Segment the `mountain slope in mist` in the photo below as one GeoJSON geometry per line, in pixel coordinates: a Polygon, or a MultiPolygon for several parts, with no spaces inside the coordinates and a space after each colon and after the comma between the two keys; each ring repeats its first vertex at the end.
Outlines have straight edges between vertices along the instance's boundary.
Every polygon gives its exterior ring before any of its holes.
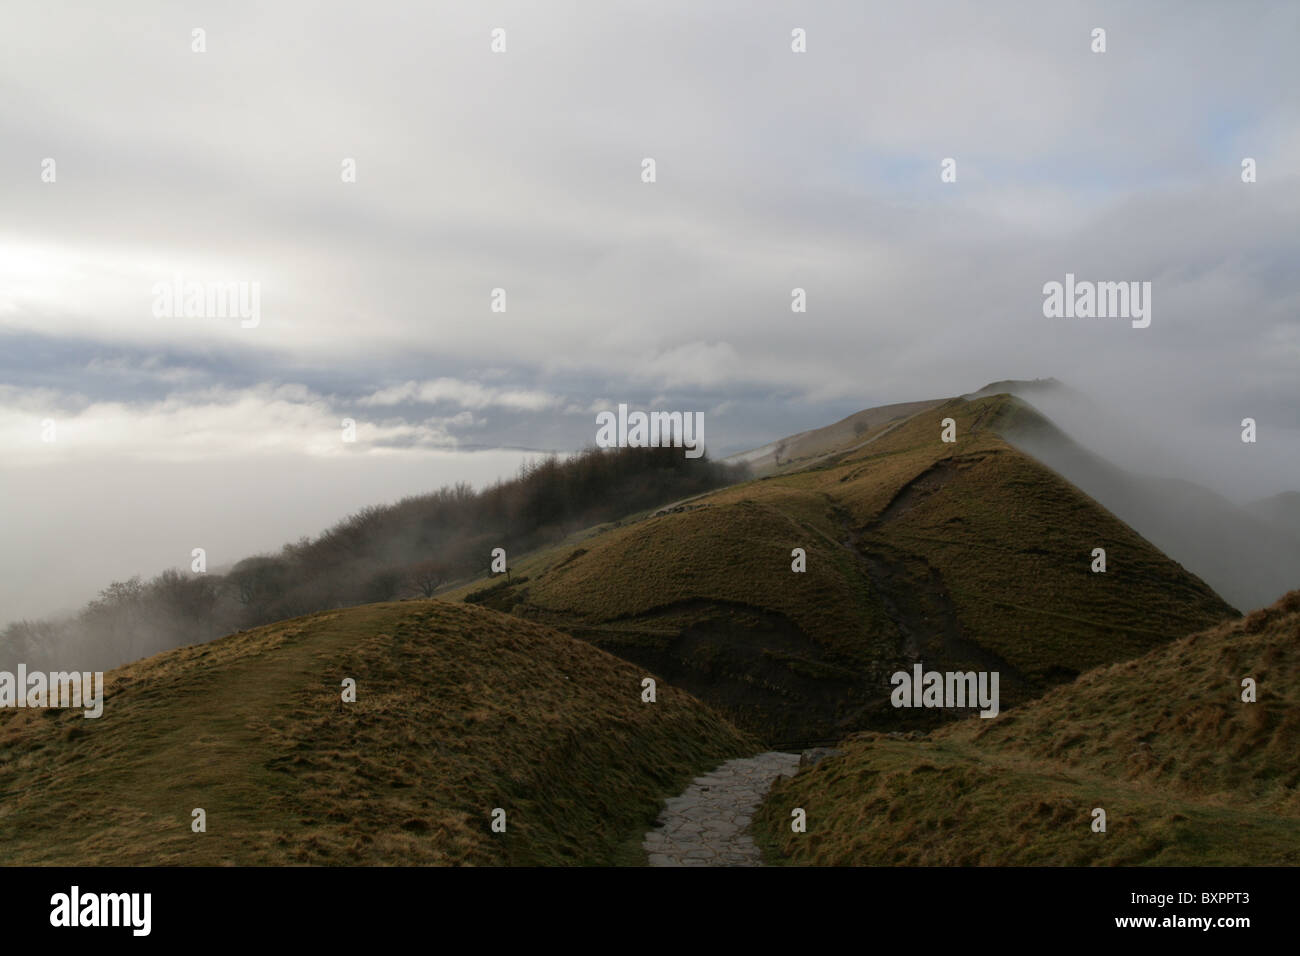
{"type": "Polygon", "coordinates": [[[325,612],[229,636],[198,647],[170,651],[109,673],[102,717],[86,720],[80,710],[0,710],[0,826],[5,834],[0,862],[11,865],[567,864],[640,863],[640,838],[652,824],[663,797],[678,793],[687,780],[725,760],[752,752],[756,745],[686,693],[660,685],[655,704],[641,701],[643,671],[579,640],[488,610],[433,601],[375,605],[325,612]],[[206,810],[206,833],[191,832],[192,809],[206,810]],[[498,806],[506,811],[506,832],[492,832],[491,815],[498,806]],[[343,678],[356,680],[355,703],[341,700],[343,678]]]}
{"type": "Polygon", "coordinates": [[[530,618],[587,639],[686,689],[774,745],[833,737],[855,729],[929,726],[952,713],[891,707],[889,675],[922,660],[929,669],[998,671],[1004,708],[1023,702],[1093,666],[1133,656],[1236,613],[1204,584],[1058,475],[998,437],[999,424],[1026,406],[1004,394],[974,401],[947,399],[890,424],[872,441],[822,453],[815,466],[697,496],[653,516],[514,561],[510,577],[447,594],[530,618]],[[1091,571],[1093,548],[1107,549],[1107,573],[1091,571]],[[956,442],[942,441],[943,420],[955,421],[956,442]],[[806,571],[793,572],[795,548],[806,553],[806,571]]]}
{"type": "MultiPolygon", "coordinates": [[[[1046,415],[1028,412],[1004,419],[1000,434],[1011,444],[1056,471],[1238,607],[1248,609],[1267,605],[1300,583],[1300,495],[1284,494],[1244,508],[1197,484],[1181,478],[1145,475],[1121,468],[1089,448],[1077,443],[1046,415]]],[[[1027,383],[1029,388],[1016,388],[1032,406],[1036,401],[1049,405],[1064,401],[1077,402],[1078,398],[1055,383],[1027,383]]],[[[992,388],[1026,383],[1000,383],[992,388]]]]}
{"type": "Polygon", "coordinates": [[[724,466],[707,458],[687,459],[682,448],[589,449],[562,462],[555,455],[523,466],[518,477],[475,492],[465,483],[387,505],[369,506],[341,520],[316,538],[285,544],[279,553],[249,556],[228,568],[200,572],[168,570],[146,583],[138,578],[112,583],[72,618],[13,622],[0,633],[0,666],[12,668],[20,661],[34,667],[101,670],[179,646],[203,642],[226,633],[326,609],[414,597],[430,597],[441,588],[487,568],[494,547],[515,553],[555,542],[578,530],[742,479],[744,466],[724,466]]]}
{"type": "Polygon", "coordinates": [[[777,784],[754,819],[755,830],[778,861],[826,865],[1297,865],[1300,856],[1300,590],[1247,617],[1160,647],[1142,657],[1094,670],[1015,711],[991,720],[967,719],[911,741],[872,733],[844,742],[844,752],[777,784]],[[789,825],[791,807],[806,808],[808,832],[792,835],[789,825]],[[1256,680],[1258,700],[1244,703],[1242,680],[1256,680]],[[1106,812],[1106,832],[1091,829],[1097,807],[1106,812]]]}

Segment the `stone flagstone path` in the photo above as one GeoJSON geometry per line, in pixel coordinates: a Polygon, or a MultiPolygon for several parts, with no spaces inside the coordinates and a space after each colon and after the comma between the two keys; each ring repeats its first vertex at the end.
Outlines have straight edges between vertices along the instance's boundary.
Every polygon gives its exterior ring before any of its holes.
{"type": "Polygon", "coordinates": [[[682,795],[667,800],[654,829],[647,834],[643,844],[650,866],[763,866],[760,851],[747,831],[752,815],[778,776],[795,774],[801,755],[779,752],[767,752],[754,757],[732,760],[693,781],[682,795]]]}

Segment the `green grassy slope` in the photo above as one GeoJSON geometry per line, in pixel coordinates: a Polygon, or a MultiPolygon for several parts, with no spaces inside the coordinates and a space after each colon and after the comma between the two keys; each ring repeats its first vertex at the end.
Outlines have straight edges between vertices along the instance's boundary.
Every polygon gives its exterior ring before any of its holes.
{"type": "Polygon", "coordinates": [[[871,442],[820,460],[818,466],[701,495],[658,514],[619,523],[568,547],[522,557],[512,564],[511,580],[482,581],[449,595],[534,619],[592,641],[661,675],[722,710],[740,725],[776,743],[833,737],[854,729],[930,726],[946,713],[890,708],[888,676],[918,659],[929,668],[999,670],[1004,707],[1029,699],[1089,668],[1129,657],[1235,614],[1215,593],[1065,481],[999,438],[996,429],[1025,410],[1016,399],[1000,394],[972,401],[952,398],[894,423],[871,442]],[[1108,573],[1090,572],[1092,548],[1107,549],[1108,573]],[[957,442],[941,442],[941,420],[951,417],[957,422],[957,442]],[[807,551],[807,573],[791,573],[793,548],[807,551]]]}
{"type": "Polygon", "coordinates": [[[690,777],[755,746],[687,693],[660,684],[657,703],[641,702],[641,670],[571,637],[488,610],[433,601],[373,605],[311,615],[156,656],[110,673],[102,718],[85,720],[79,711],[0,711],[0,819],[4,864],[541,864],[641,862],[638,842],[657,814],[661,797],[677,793],[690,777]],[[340,682],[347,676],[358,681],[357,703],[342,703],[340,682]],[[505,834],[490,832],[490,814],[496,806],[507,810],[505,834]],[[207,811],[207,833],[191,833],[191,809],[207,811]]]}
{"type": "Polygon", "coordinates": [[[1159,648],[1140,658],[1099,668],[1012,713],[993,719],[968,718],[915,740],[872,733],[847,740],[845,752],[776,785],[754,820],[755,831],[777,860],[821,865],[1074,865],[1107,864],[1194,865],[1296,865],[1300,859],[1300,590],[1267,609],[1159,648]],[[807,811],[807,833],[790,832],[790,811],[797,806],[807,811]],[[1241,680],[1249,676],[1258,682],[1258,702],[1241,702],[1241,680]],[[1092,811],[1099,806],[1108,814],[1106,833],[1091,831],[1092,811]]]}
{"type": "Polygon", "coordinates": [[[885,405],[860,411],[830,425],[789,436],[759,448],[727,458],[727,462],[745,462],[756,477],[796,471],[817,465],[827,456],[863,445],[876,440],[912,416],[941,404],[943,399],[885,405]]]}

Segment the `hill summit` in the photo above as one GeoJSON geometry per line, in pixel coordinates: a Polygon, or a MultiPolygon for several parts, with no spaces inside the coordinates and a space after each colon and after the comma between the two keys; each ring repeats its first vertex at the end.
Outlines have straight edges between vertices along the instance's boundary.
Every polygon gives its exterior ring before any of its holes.
{"type": "Polygon", "coordinates": [[[806,466],[704,494],[516,561],[511,579],[469,587],[449,595],[532,619],[591,641],[684,688],[777,747],[833,738],[853,730],[921,728],[952,716],[951,712],[891,707],[890,675],[922,662],[929,671],[998,671],[1003,709],[1026,701],[1092,667],[1130,657],[1236,614],[1215,592],[1061,477],[1004,441],[998,431],[1037,414],[1017,398],[1005,394],[888,407],[860,418],[867,426],[855,436],[846,428],[808,447],[806,466]]]}

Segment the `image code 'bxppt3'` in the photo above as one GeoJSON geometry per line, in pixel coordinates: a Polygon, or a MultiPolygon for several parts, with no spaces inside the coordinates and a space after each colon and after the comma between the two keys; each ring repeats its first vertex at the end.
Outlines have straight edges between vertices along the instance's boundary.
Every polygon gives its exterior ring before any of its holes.
{"type": "MultiPolygon", "coordinates": [[[[1080,929],[1250,929],[1255,871],[1299,865],[1300,359],[1293,306],[1300,294],[1300,131],[1294,5],[1170,4],[756,4],[343,6],[144,3],[121,11],[64,0],[4,12],[0,82],[24,95],[0,99],[0,486],[0,857],[17,885],[43,889],[16,917],[50,930],[165,939],[199,925],[170,892],[229,897],[227,866],[303,899],[333,900],[364,866],[376,898],[415,884],[392,867],[864,867],[894,914],[941,892],[948,868],[985,867],[963,900],[1008,922],[1089,898],[1080,929]]],[[[242,919],[268,904],[247,883],[242,919]]]]}

